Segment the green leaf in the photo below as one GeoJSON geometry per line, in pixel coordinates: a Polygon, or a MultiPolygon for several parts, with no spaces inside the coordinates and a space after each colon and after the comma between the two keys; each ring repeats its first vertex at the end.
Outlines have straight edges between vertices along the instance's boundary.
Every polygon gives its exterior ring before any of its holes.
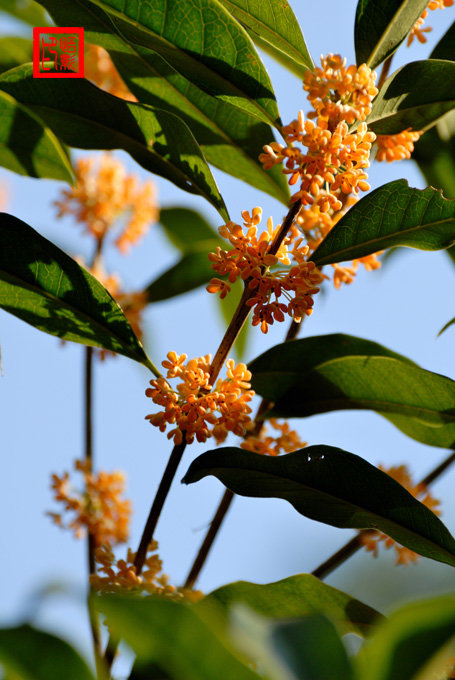
{"type": "Polygon", "coordinates": [[[176,264],[171,267],[158,277],[146,287],[147,299],[149,303],[157,302],[177,296],[209,283],[214,274],[207,256],[208,251],[205,246],[200,251],[186,252],[176,264]]]}
{"type": "Polygon", "coordinates": [[[280,498],[288,501],[301,514],[311,519],[337,527],[358,529],[367,528],[379,529],[406,547],[426,557],[455,566],[455,540],[437,517],[425,506],[388,475],[356,455],[334,447],[320,445],[305,448],[290,454],[274,457],[265,456],[233,447],[226,447],[204,453],[194,460],[182,481],[187,484],[196,482],[209,475],[215,476],[233,492],[245,496],[263,498],[280,498]]]}
{"type": "Polygon", "coordinates": [[[26,62],[31,62],[33,55],[33,51],[32,40],[27,39],[19,36],[6,36],[0,38],[0,72],[3,72],[26,62]]]}
{"type": "Polygon", "coordinates": [[[451,61],[437,60],[425,60],[412,62],[403,66],[387,79],[373,102],[372,110],[366,121],[369,127],[377,134],[396,134],[408,128],[415,130],[424,130],[430,127],[446,113],[455,107],[455,95],[452,85],[455,78],[455,63],[451,61]]]}
{"type": "Polygon", "coordinates": [[[455,21],[437,44],[433,50],[430,56],[431,59],[435,59],[455,61],[455,47],[454,43],[455,39],[455,21]]]}
{"type": "Polygon", "coordinates": [[[379,3],[375,0],[359,0],[356,12],[354,33],[355,41],[356,60],[358,65],[365,63],[373,69],[382,63],[387,57],[391,56],[407,36],[414,24],[428,4],[428,0],[383,0],[379,3]]]}
{"type": "Polygon", "coordinates": [[[439,331],[438,336],[442,334],[444,332],[451,326],[455,324],[455,317],[452,319],[444,325],[442,329],[439,331]]]}
{"type": "Polygon", "coordinates": [[[404,357],[372,342],[340,334],[317,336],[275,346],[249,364],[249,368],[252,372],[252,387],[258,394],[275,403],[268,415],[288,417],[302,417],[336,410],[357,409],[370,409],[379,413],[410,437],[429,445],[451,447],[455,439],[455,382],[448,378],[421,368],[404,357]]]}
{"type": "Polygon", "coordinates": [[[129,41],[142,45],[157,52],[180,73],[205,92],[242,109],[264,121],[280,127],[281,123],[273,89],[268,75],[247,33],[216,0],[160,0],[152,7],[137,0],[126,3],[121,0],[90,0],[96,5],[123,22],[122,32],[129,41]]]}
{"type": "Polygon", "coordinates": [[[161,209],[159,221],[164,229],[167,236],[173,245],[183,252],[191,251],[200,246],[200,243],[214,242],[209,246],[213,248],[224,243],[222,239],[201,214],[194,210],[183,207],[169,207],[161,209]]]}
{"type": "Polygon", "coordinates": [[[339,680],[354,680],[354,673],[345,648],[332,623],[322,615],[314,615],[300,620],[280,623],[273,627],[271,638],[272,647],[290,673],[290,678],[299,678],[299,680],[322,680],[332,678],[339,680]]]}
{"type": "Polygon", "coordinates": [[[324,614],[337,624],[342,634],[351,632],[363,636],[369,634],[374,626],[382,617],[378,612],[347,594],[325,584],[310,574],[299,574],[276,582],[267,584],[259,584],[241,581],[223,586],[208,594],[205,598],[195,605],[196,609],[204,610],[213,606],[228,614],[233,605],[240,603],[244,604],[260,615],[275,619],[297,618],[310,614],[324,614]]]}
{"type": "Polygon", "coordinates": [[[49,25],[47,14],[39,4],[33,0],[0,0],[0,11],[7,13],[23,22],[35,27],[44,27],[49,25]]]}
{"type": "Polygon", "coordinates": [[[83,79],[33,79],[31,65],[24,65],[0,75],[0,89],[30,108],[41,118],[64,143],[77,148],[94,149],[124,149],[144,168],[169,180],[184,190],[202,195],[227,219],[227,211],[210,170],[192,134],[184,122],[172,114],[148,106],[125,101],[104,92],[83,79]]]}
{"type": "Polygon", "coordinates": [[[116,596],[99,598],[99,608],[106,617],[108,626],[115,638],[125,640],[136,655],[136,666],[138,670],[152,663],[157,663],[174,680],[213,680],[218,677],[227,680],[254,680],[260,677],[238,660],[232,652],[228,642],[215,627],[212,620],[204,621],[193,608],[183,604],[161,598],[132,598],[116,596]]]}
{"type": "Polygon", "coordinates": [[[51,130],[35,113],[8,94],[0,91],[0,165],[22,175],[60,180],[73,183],[73,174],[71,165],[65,151],[57,138],[51,130]]]}
{"type": "Polygon", "coordinates": [[[330,232],[310,258],[319,266],[359,258],[386,248],[398,246],[405,246],[431,251],[448,248],[455,242],[455,201],[444,198],[440,192],[431,187],[421,190],[409,187],[406,180],[402,179],[388,183],[371,192],[352,207],[330,232]]]}
{"type": "Polygon", "coordinates": [[[233,15],[246,30],[250,36],[258,45],[271,52],[272,56],[276,55],[278,59],[283,58],[290,62],[295,73],[302,77],[307,69],[313,69],[313,63],[304,40],[301,29],[297,21],[292,9],[286,0],[220,0],[221,4],[233,15]]]}
{"type": "MultiPolygon", "coordinates": [[[[450,593],[441,597],[411,603],[395,612],[379,626],[375,634],[361,650],[358,656],[359,680],[416,680],[421,677],[419,672],[455,635],[455,596],[450,593]]],[[[449,677],[446,672],[442,675],[431,675],[432,678],[449,677]]],[[[446,663],[450,660],[446,656],[446,663]]]]}
{"type": "Polygon", "coordinates": [[[116,352],[137,361],[154,370],[140,343],[118,304],[98,280],[71,258],[25,223],[11,215],[0,213],[0,307],[40,330],[68,340],[116,352]]]}
{"type": "Polygon", "coordinates": [[[27,625],[17,627],[0,629],[0,663],[10,678],[25,680],[86,680],[95,680],[94,676],[88,666],[75,649],[66,642],[52,635],[27,625]]]}
{"type": "Polygon", "coordinates": [[[117,20],[115,27],[110,16],[86,0],[76,0],[70,3],[59,0],[42,0],[42,4],[46,7],[59,26],[85,26],[85,41],[97,44],[108,50],[123,79],[140,102],[174,113],[187,123],[201,147],[208,162],[222,170],[273,196],[287,205],[289,201],[289,191],[286,179],[278,166],[266,172],[257,158],[265,145],[274,138],[270,126],[261,122],[255,117],[205,93],[180,74],[158,54],[144,45],[128,42],[124,36],[123,30],[128,30],[128,26],[117,20]]]}

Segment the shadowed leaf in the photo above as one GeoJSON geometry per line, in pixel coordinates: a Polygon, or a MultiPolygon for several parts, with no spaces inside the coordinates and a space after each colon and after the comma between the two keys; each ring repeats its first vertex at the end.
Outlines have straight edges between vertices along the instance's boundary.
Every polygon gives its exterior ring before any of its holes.
{"type": "Polygon", "coordinates": [[[32,40],[17,36],[6,36],[1,38],[0,39],[0,73],[27,62],[31,62],[33,54],[32,40]]]}

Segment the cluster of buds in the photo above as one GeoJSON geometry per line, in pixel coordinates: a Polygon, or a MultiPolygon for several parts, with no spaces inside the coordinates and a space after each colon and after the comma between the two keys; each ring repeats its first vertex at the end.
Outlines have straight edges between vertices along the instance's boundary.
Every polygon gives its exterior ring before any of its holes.
{"type": "Polygon", "coordinates": [[[262,332],[267,333],[269,325],[284,320],[286,314],[297,321],[312,313],[313,303],[313,295],[319,291],[319,285],[325,277],[312,262],[306,260],[309,250],[308,245],[302,245],[303,238],[295,225],[291,228],[275,254],[270,253],[270,245],[280,229],[280,224],[274,229],[271,217],[267,223],[267,230],[258,235],[257,228],[261,220],[262,210],[256,206],[251,214],[247,211],[242,212],[246,234],[241,225],[231,222],[219,228],[219,233],[230,241],[232,248],[228,252],[218,247],[216,251],[209,254],[212,267],[219,275],[227,276],[228,282],[218,278],[213,278],[207,288],[209,293],[219,293],[223,298],[230,290],[229,283],[233,283],[239,278],[246,282],[252,293],[246,304],[253,308],[253,325],[260,325],[262,332]]]}
{"type": "MultiPolygon", "coordinates": [[[[380,465],[380,469],[385,472],[403,486],[410,494],[421,502],[437,515],[441,514],[437,507],[441,502],[434,498],[428,490],[427,486],[422,483],[414,484],[411,478],[409,471],[405,465],[389,467],[388,469],[380,465]]],[[[381,541],[387,549],[393,547],[397,554],[397,565],[401,564],[406,565],[415,562],[419,559],[419,555],[413,551],[397,543],[385,534],[379,531],[360,533],[360,539],[367,551],[372,551],[375,557],[378,555],[378,546],[381,541]]]]}
{"type": "Polygon", "coordinates": [[[162,377],[150,381],[151,387],[146,390],[146,395],[164,410],[146,416],[150,423],[164,432],[169,424],[176,426],[167,434],[169,439],[173,438],[175,445],[183,442],[192,443],[195,437],[200,442],[204,442],[212,435],[218,444],[225,440],[229,432],[242,437],[249,422],[251,410],[249,404],[255,393],[250,387],[251,374],[242,362],[236,366],[234,360],[228,359],[226,363],[226,378],[219,378],[214,386],[211,383],[210,371],[211,367],[211,355],[187,360],[187,354],[178,355],[174,352],[169,352],[166,360],[161,363],[167,370],[167,378],[162,377]],[[175,378],[182,380],[173,390],[168,380],[175,378]]]}
{"type": "Polygon", "coordinates": [[[128,536],[131,507],[130,502],[122,497],[125,486],[125,477],[123,473],[118,471],[110,473],[102,471],[96,474],[90,470],[90,466],[87,462],[75,461],[75,470],[82,475],[84,490],[78,490],[71,487],[69,473],[65,472],[61,477],[53,473],[51,486],[56,501],[63,505],[64,511],[72,516],[69,522],[65,524],[61,513],[51,512],[47,513],[58,526],[72,530],[76,537],[80,538],[88,534],[92,535],[95,546],[106,544],[113,545],[126,542],[128,536]]]}

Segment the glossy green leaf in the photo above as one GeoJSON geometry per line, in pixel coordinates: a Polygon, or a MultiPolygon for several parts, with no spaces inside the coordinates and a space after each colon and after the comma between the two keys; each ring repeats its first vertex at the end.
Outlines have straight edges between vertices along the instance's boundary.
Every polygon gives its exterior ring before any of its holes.
{"type": "Polygon", "coordinates": [[[370,528],[379,529],[403,545],[426,557],[455,566],[455,540],[440,520],[425,506],[388,475],[356,455],[334,447],[320,445],[305,448],[290,454],[274,457],[265,456],[238,448],[226,447],[204,453],[194,460],[182,481],[188,485],[212,474],[233,492],[245,496],[263,498],[280,498],[289,502],[301,514],[311,519],[341,528],[370,528]]]}
{"type": "Polygon", "coordinates": [[[36,629],[28,625],[23,625],[18,627],[0,629],[0,663],[10,678],[20,680],[80,680],[95,680],[94,676],[86,663],[81,657],[78,652],[65,641],[50,634],[36,629]]]}
{"type": "MultiPolygon", "coordinates": [[[[393,613],[378,628],[375,634],[361,650],[358,656],[359,680],[415,680],[422,677],[419,672],[455,635],[455,595],[448,594],[441,597],[411,603],[393,613]]],[[[445,673],[441,675],[425,675],[424,678],[446,678],[450,676],[445,673]]]]}
{"type": "Polygon", "coordinates": [[[40,330],[68,340],[102,348],[122,354],[153,369],[153,365],[147,357],[140,343],[120,307],[100,282],[74,260],[19,219],[5,213],[0,213],[0,307],[40,330]]]}
{"type": "Polygon", "coordinates": [[[440,335],[444,332],[450,327],[455,324],[455,318],[453,318],[443,326],[443,328],[439,331],[438,335],[440,335]]]}
{"type": "Polygon", "coordinates": [[[260,677],[238,660],[232,652],[229,644],[220,631],[214,629],[214,624],[211,619],[206,622],[189,606],[161,598],[132,598],[117,596],[100,598],[99,608],[106,617],[108,626],[115,638],[125,640],[136,655],[136,666],[138,670],[152,663],[157,663],[174,680],[213,680],[218,677],[227,680],[253,680],[260,677]]]}
{"type": "Polygon", "coordinates": [[[455,61],[455,21],[434,48],[430,56],[431,59],[437,59],[455,61]]]}
{"type": "Polygon", "coordinates": [[[428,0],[380,0],[359,0],[356,12],[354,33],[357,64],[367,63],[373,70],[384,61],[387,57],[391,56],[407,36],[414,24],[428,4],[428,0]]]}
{"type": "Polygon", "coordinates": [[[374,410],[386,418],[407,435],[423,443],[436,446],[450,447],[455,440],[455,381],[435,373],[424,370],[406,358],[372,342],[340,334],[317,336],[275,346],[250,363],[249,367],[253,374],[252,385],[256,392],[275,403],[268,415],[288,417],[304,417],[318,413],[349,409],[374,410]]]}
{"type": "Polygon", "coordinates": [[[354,673],[345,648],[333,624],[326,617],[319,615],[314,615],[299,620],[279,623],[274,625],[271,636],[272,649],[290,673],[289,677],[301,680],[321,680],[333,678],[340,680],[354,680],[354,673]]]}
{"type": "Polygon", "coordinates": [[[31,65],[24,65],[0,75],[0,89],[30,108],[38,115],[64,143],[78,148],[95,149],[124,149],[144,168],[171,181],[177,186],[191,193],[198,193],[214,205],[226,220],[227,214],[224,204],[210,170],[195,139],[185,123],[172,114],[148,106],[125,101],[104,92],[83,79],[33,79],[31,65]]]}
{"type": "Polygon", "coordinates": [[[388,78],[373,102],[372,110],[367,120],[368,126],[377,134],[396,134],[408,128],[415,130],[424,130],[430,127],[447,112],[455,108],[455,95],[452,84],[455,78],[455,63],[451,61],[437,60],[425,60],[412,62],[403,66],[388,78]]]}
{"type": "Polygon", "coordinates": [[[39,27],[43,27],[49,25],[47,14],[39,4],[33,0],[0,0],[0,10],[32,26],[39,27]]]}
{"type": "Polygon", "coordinates": [[[187,123],[201,147],[208,162],[220,169],[271,195],[287,205],[289,201],[289,191],[285,177],[278,166],[266,172],[257,159],[264,145],[269,143],[274,138],[270,126],[261,122],[255,117],[205,93],[178,72],[157,53],[141,44],[129,42],[124,36],[125,24],[117,19],[114,27],[111,17],[87,0],[75,0],[69,3],[58,0],[42,0],[42,4],[46,7],[58,25],[65,26],[70,25],[85,26],[85,41],[97,44],[108,50],[123,79],[140,102],[174,113],[187,123]]]}
{"type": "Polygon", "coordinates": [[[292,64],[293,70],[296,74],[302,77],[307,69],[313,69],[313,63],[304,40],[301,29],[287,0],[220,0],[221,4],[232,14],[247,31],[252,39],[261,47],[265,47],[271,54],[284,59],[292,64]]]}
{"type": "Polygon", "coordinates": [[[0,72],[3,72],[26,62],[32,61],[33,53],[32,40],[18,36],[6,36],[0,38],[0,72]]]}
{"type": "Polygon", "coordinates": [[[61,144],[50,128],[32,111],[8,94],[0,91],[0,165],[22,175],[60,180],[72,183],[73,175],[71,164],[61,144]]]}
{"type": "Polygon", "coordinates": [[[394,181],[384,185],[373,191],[355,204],[330,232],[310,258],[319,266],[359,258],[390,247],[405,246],[431,251],[448,248],[455,242],[455,201],[446,199],[442,196],[441,192],[430,187],[421,190],[409,187],[405,179],[394,181]]]}
{"type": "Polygon", "coordinates": [[[123,22],[122,31],[128,41],[143,45],[157,52],[180,73],[205,92],[242,109],[264,121],[279,127],[280,123],[278,110],[270,79],[247,33],[233,18],[218,0],[160,0],[152,6],[137,0],[126,3],[121,0],[90,0],[96,5],[123,22]]]}
{"type": "Polygon", "coordinates": [[[362,636],[370,633],[373,627],[382,617],[378,612],[347,594],[324,583],[310,574],[299,574],[276,582],[267,584],[259,584],[241,581],[223,586],[210,593],[195,606],[202,610],[214,606],[228,613],[235,604],[241,603],[265,617],[276,619],[296,618],[316,613],[325,615],[335,622],[342,634],[351,632],[362,636]]]}

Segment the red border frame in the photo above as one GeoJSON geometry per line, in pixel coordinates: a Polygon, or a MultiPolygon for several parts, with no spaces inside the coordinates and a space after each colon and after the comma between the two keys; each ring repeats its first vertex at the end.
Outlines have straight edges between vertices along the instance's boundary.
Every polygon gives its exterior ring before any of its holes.
{"type": "Polygon", "coordinates": [[[84,78],[84,27],[33,27],[33,78],[84,78]],[[40,35],[43,34],[77,34],[79,39],[79,67],[78,71],[71,71],[55,73],[49,73],[40,71],[40,35]]]}

